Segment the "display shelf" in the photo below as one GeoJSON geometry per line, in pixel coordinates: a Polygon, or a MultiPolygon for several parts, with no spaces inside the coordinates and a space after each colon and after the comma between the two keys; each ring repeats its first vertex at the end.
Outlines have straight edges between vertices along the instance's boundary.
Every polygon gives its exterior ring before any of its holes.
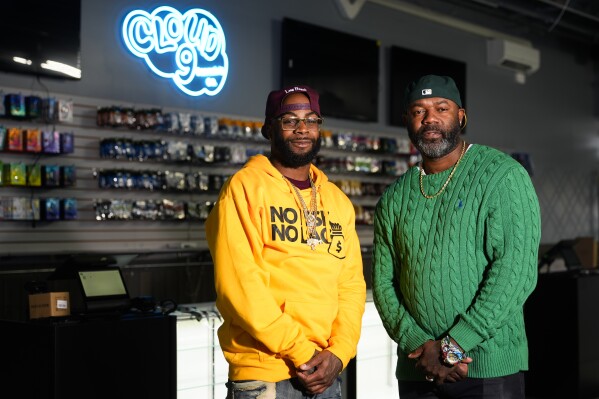
{"type": "MultiPolygon", "coordinates": [[[[134,172],[149,171],[153,172],[194,173],[220,176],[223,180],[241,168],[246,159],[235,162],[193,162],[119,159],[100,157],[100,143],[106,139],[178,141],[195,145],[232,147],[242,146],[248,155],[269,152],[269,143],[256,133],[251,138],[221,134],[205,135],[182,134],[160,129],[132,129],[124,127],[97,126],[98,109],[114,106],[118,101],[84,97],[68,96],[50,92],[51,97],[73,104],[71,119],[60,121],[30,120],[0,117],[0,125],[30,129],[48,129],[74,133],[74,148],[71,154],[53,154],[0,151],[0,161],[48,164],[60,166],[74,165],[77,180],[74,186],[56,187],[0,186],[0,197],[20,196],[74,198],[77,202],[78,219],[47,223],[0,220],[0,234],[7,238],[0,243],[0,253],[30,253],[83,252],[101,247],[106,252],[158,251],[184,247],[193,242],[194,248],[207,248],[204,235],[203,220],[196,218],[181,220],[96,220],[94,205],[101,200],[111,199],[119,201],[156,201],[165,200],[182,201],[188,204],[215,201],[218,194],[218,187],[207,190],[159,190],[114,188],[104,189],[98,186],[98,171],[123,169],[134,172]]],[[[413,155],[410,151],[391,153],[380,151],[358,151],[339,148],[329,139],[339,132],[344,133],[344,139],[352,135],[388,140],[401,139],[404,150],[407,138],[388,133],[336,128],[327,124],[328,145],[323,145],[319,155],[327,160],[363,157],[381,162],[394,161],[411,162],[413,155]]],[[[329,170],[321,165],[330,180],[336,183],[348,180],[362,184],[385,186],[395,180],[397,176],[387,174],[329,170]]],[[[366,221],[378,199],[378,195],[355,195],[347,193],[359,212],[366,212],[366,221]]],[[[261,118],[211,113],[202,115],[213,120],[229,119],[258,124],[261,118]]],[[[360,239],[367,245],[371,242],[370,225],[359,225],[360,239]]],[[[167,109],[153,105],[135,104],[135,109],[167,109]]],[[[22,89],[0,88],[3,93],[17,92],[28,96],[22,89]]],[[[193,112],[185,109],[168,109],[168,113],[188,113],[193,112]]],[[[44,98],[49,94],[32,93],[44,98]]]]}

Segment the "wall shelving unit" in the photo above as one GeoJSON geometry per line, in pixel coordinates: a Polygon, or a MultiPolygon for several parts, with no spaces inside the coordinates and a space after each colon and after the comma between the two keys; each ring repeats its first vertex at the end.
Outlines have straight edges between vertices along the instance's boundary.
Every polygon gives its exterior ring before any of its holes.
{"type": "MultiPolygon", "coordinates": [[[[263,153],[269,150],[268,143],[261,138],[239,138],[222,135],[206,136],[183,135],[161,130],[137,130],[120,127],[98,126],[98,109],[119,105],[116,101],[68,96],[57,93],[25,93],[21,90],[0,87],[2,94],[15,93],[67,100],[73,102],[73,119],[68,122],[50,122],[9,118],[0,118],[0,124],[9,127],[48,129],[74,133],[74,152],[66,154],[44,154],[0,151],[0,161],[5,163],[16,162],[64,165],[74,165],[76,170],[76,184],[69,187],[46,187],[0,186],[0,197],[25,196],[40,198],[47,196],[76,199],[78,215],[76,220],[45,221],[41,220],[0,220],[0,233],[3,237],[0,243],[0,254],[7,255],[57,253],[129,253],[191,250],[203,250],[207,248],[202,219],[166,220],[97,220],[94,206],[99,200],[112,198],[126,201],[145,200],[159,201],[166,199],[188,203],[214,202],[218,190],[159,190],[112,188],[108,189],[99,187],[98,172],[112,170],[126,170],[134,173],[149,170],[157,173],[167,171],[185,173],[199,173],[227,177],[236,171],[243,163],[221,162],[206,163],[171,161],[136,161],[123,158],[100,157],[100,143],[105,139],[183,141],[198,145],[234,147],[241,145],[250,153],[263,153]]],[[[407,164],[410,153],[360,152],[345,148],[340,149],[329,143],[321,149],[321,159],[354,161],[355,157],[369,157],[377,162],[398,160],[407,164]]],[[[326,165],[321,165],[333,182],[350,181],[366,184],[385,186],[397,177],[390,174],[327,170],[326,165]]],[[[357,207],[373,209],[379,194],[355,195],[348,193],[357,207]]],[[[407,139],[388,134],[351,131],[355,135],[402,140],[404,146],[407,139]]],[[[359,226],[360,237],[366,245],[371,242],[370,225],[359,226]]],[[[203,114],[208,117],[259,121],[259,119],[229,115],[203,114]]],[[[179,109],[162,109],[163,113],[177,112],[202,114],[202,112],[179,109]]],[[[134,104],[133,109],[161,109],[154,105],[134,104]]],[[[334,132],[339,129],[326,126],[334,132]]]]}

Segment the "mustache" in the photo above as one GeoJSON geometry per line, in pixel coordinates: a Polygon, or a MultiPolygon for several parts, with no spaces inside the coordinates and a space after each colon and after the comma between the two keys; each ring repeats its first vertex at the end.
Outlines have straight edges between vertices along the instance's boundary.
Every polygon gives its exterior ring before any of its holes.
{"type": "Polygon", "coordinates": [[[444,133],[444,131],[434,126],[424,126],[418,130],[422,133],[429,132],[429,131],[438,132],[444,133]]]}
{"type": "Polygon", "coordinates": [[[304,142],[308,141],[313,143],[317,141],[316,140],[311,138],[307,138],[308,137],[304,138],[292,138],[285,141],[292,143],[295,142],[304,142]]]}

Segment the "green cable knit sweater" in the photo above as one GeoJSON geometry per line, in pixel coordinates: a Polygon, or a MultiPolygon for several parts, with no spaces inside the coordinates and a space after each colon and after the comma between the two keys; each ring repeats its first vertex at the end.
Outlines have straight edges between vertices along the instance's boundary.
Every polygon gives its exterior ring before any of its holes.
{"type": "MultiPolygon", "coordinates": [[[[509,156],[497,150],[481,145],[471,145],[444,192],[433,199],[424,199],[419,186],[419,167],[412,167],[386,190],[377,204],[374,222],[373,272],[372,279],[374,301],[388,334],[398,345],[397,379],[423,381],[425,377],[414,367],[415,361],[407,358],[407,354],[429,340],[439,339],[447,334],[451,335],[473,360],[469,367],[469,377],[486,378],[507,375],[528,369],[528,351],[523,314],[523,304],[536,285],[540,224],[540,214],[538,200],[526,170],[509,156]]],[[[451,169],[424,177],[425,192],[430,195],[438,191],[449,176],[451,169]]]]}

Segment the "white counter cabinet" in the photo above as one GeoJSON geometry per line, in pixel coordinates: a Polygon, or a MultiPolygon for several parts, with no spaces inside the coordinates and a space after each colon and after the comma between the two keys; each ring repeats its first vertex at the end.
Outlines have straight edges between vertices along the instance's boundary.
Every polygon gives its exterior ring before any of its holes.
{"type": "MultiPolygon", "coordinates": [[[[222,399],[226,398],[227,365],[218,342],[216,331],[221,324],[219,314],[212,303],[179,306],[185,312],[178,312],[177,333],[177,399],[201,398],[206,399],[222,399]]],[[[394,374],[396,361],[396,344],[387,336],[373,302],[368,301],[363,319],[362,334],[358,347],[356,362],[356,387],[357,399],[398,399],[397,382],[394,374]]]]}

